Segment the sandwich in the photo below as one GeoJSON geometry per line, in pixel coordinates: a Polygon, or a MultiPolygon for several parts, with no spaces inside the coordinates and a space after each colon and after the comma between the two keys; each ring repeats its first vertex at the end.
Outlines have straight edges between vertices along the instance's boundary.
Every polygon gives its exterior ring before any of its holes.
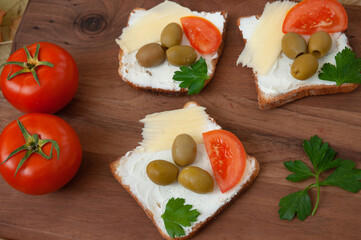
{"type": "Polygon", "coordinates": [[[187,93],[190,95],[198,93],[205,86],[209,83],[215,72],[217,62],[222,52],[226,29],[227,19],[227,14],[225,11],[203,12],[193,11],[174,2],[169,1],[165,1],[150,9],[136,8],[129,15],[127,26],[123,29],[122,34],[115,40],[120,48],[118,57],[119,59],[119,65],[118,72],[122,80],[135,89],[149,90],[158,93],[170,94],[175,95],[187,93]]]}
{"type": "Polygon", "coordinates": [[[110,164],[111,170],[115,178],[129,193],[143,209],[165,239],[188,239],[192,236],[219,213],[249,187],[258,175],[260,167],[256,159],[246,153],[239,139],[233,134],[223,129],[205,112],[205,108],[194,102],[188,102],[184,108],[156,113],[148,115],[140,121],[145,124],[142,132],[143,140],[137,147],[110,164]]]}
{"type": "Polygon", "coordinates": [[[336,58],[350,59],[350,62],[357,61],[345,33],[347,26],[347,14],[342,5],[335,0],[305,0],[299,3],[288,1],[278,1],[267,3],[261,16],[257,15],[238,18],[237,23],[245,44],[244,48],[236,63],[252,68],[258,95],[259,109],[264,110],[274,108],[307,96],[331,94],[349,92],[357,88],[361,81],[357,67],[352,72],[356,77],[349,79],[345,73],[342,79],[337,77],[331,72],[333,67],[342,74],[344,66],[340,66],[336,58]]]}

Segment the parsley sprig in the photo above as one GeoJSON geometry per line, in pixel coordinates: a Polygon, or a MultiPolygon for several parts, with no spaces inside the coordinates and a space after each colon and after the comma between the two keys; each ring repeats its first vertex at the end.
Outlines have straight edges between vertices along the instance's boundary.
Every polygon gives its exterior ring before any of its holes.
{"type": "Polygon", "coordinates": [[[204,58],[200,56],[200,59],[192,65],[189,67],[184,66],[180,67],[180,71],[176,71],[173,77],[174,81],[179,81],[181,82],[179,86],[182,88],[187,88],[188,90],[188,95],[191,95],[199,93],[203,88],[205,84],[205,81],[210,78],[207,74],[208,71],[206,62],[204,58]]]}
{"type": "Polygon", "coordinates": [[[317,136],[311,137],[310,141],[304,140],[303,147],[309,158],[313,166],[313,172],[303,161],[299,160],[284,162],[285,167],[289,170],[294,173],[288,176],[286,179],[293,182],[298,182],[306,179],[310,177],[316,178],[316,183],[310,185],[303,190],[288,195],[280,200],[279,205],[279,213],[280,219],[285,219],[290,220],[294,218],[296,214],[298,218],[302,221],[310,215],[314,215],[318,207],[320,195],[320,186],[337,186],[351,192],[356,193],[361,190],[361,169],[355,169],[356,163],[350,160],[334,159],[336,152],[326,143],[322,143],[322,139],[317,136]],[[311,201],[308,192],[313,187],[317,187],[317,200],[312,212],[311,201]],[[320,173],[333,168],[337,168],[324,180],[320,182],[320,173]]]}
{"type": "Polygon", "coordinates": [[[187,227],[191,226],[191,223],[196,221],[200,213],[195,209],[191,210],[192,206],[185,204],[185,199],[181,198],[176,199],[172,198],[168,200],[165,211],[161,216],[163,219],[167,232],[172,238],[184,236],[185,232],[182,226],[187,227]]]}
{"type": "Polygon", "coordinates": [[[336,62],[336,66],[329,63],[325,63],[321,69],[321,72],[318,76],[320,80],[334,81],[337,83],[337,87],[344,83],[356,83],[361,84],[361,58],[357,57],[355,53],[349,48],[345,47],[342,51],[336,54],[335,58],[336,62]]]}

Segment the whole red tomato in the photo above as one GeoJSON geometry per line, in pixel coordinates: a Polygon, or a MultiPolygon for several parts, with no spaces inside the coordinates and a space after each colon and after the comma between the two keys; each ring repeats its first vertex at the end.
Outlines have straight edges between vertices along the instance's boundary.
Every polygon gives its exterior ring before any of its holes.
{"type": "Polygon", "coordinates": [[[4,128],[0,136],[0,173],[7,182],[14,188],[22,192],[33,195],[39,195],[52,192],[62,187],[74,177],[80,166],[82,158],[82,148],[78,136],[70,125],[58,117],[49,114],[37,113],[29,113],[12,122],[4,128]],[[28,157],[24,162],[21,160],[28,157]],[[16,153],[16,149],[21,150],[16,153]]]}
{"type": "Polygon", "coordinates": [[[78,70],[75,62],[71,55],[64,49],[54,44],[45,42],[39,42],[17,50],[9,57],[0,77],[0,88],[5,98],[17,109],[25,113],[32,112],[55,113],[69,103],[74,96],[78,87],[78,70]]]}

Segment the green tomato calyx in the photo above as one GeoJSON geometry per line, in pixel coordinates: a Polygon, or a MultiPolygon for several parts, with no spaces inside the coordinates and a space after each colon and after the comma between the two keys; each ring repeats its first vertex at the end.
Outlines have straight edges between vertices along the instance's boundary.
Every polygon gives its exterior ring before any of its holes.
{"type": "Polygon", "coordinates": [[[39,61],[38,56],[39,56],[40,44],[38,43],[36,47],[36,51],[34,55],[34,57],[32,57],[25,45],[24,48],[27,58],[27,62],[11,61],[7,62],[2,65],[17,65],[21,67],[23,67],[23,69],[16,72],[11,75],[11,70],[7,78],[9,80],[20,74],[27,73],[32,73],[35,80],[38,84],[40,86],[41,86],[36,72],[36,68],[43,65],[46,66],[51,67],[55,66],[51,63],[46,61],[39,61]]]}
{"type": "Polygon", "coordinates": [[[58,144],[55,140],[47,139],[40,139],[38,134],[34,134],[32,135],[28,133],[28,132],[22,123],[17,119],[17,122],[23,136],[25,140],[25,144],[19,147],[12,152],[10,154],[0,165],[1,165],[7,162],[11,157],[24,150],[26,150],[26,152],[24,156],[20,161],[15,172],[14,177],[15,177],[18,171],[27,159],[34,153],[36,153],[40,155],[44,158],[48,160],[50,160],[53,156],[53,149],[54,147],[57,153],[57,159],[59,159],[60,155],[60,149],[58,144]],[[49,156],[48,156],[43,152],[42,148],[46,143],[50,143],[52,144],[49,156]]]}

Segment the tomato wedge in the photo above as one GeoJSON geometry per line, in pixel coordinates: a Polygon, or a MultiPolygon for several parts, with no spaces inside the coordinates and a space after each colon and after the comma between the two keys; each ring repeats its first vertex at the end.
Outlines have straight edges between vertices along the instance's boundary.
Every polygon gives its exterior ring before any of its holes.
{"type": "Polygon", "coordinates": [[[329,33],[340,32],[347,30],[348,18],[346,12],[343,6],[336,0],[304,0],[293,7],[287,14],[283,23],[283,27],[282,29],[284,33],[295,32],[301,34],[311,34],[317,31],[325,31],[329,33]]]}
{"type": "Polygon", "coordinates": [[[180,18],[183,28],[184,32],[188,39],[192,47],[193,47],[199,52],[203,54],[209,54],[217,50],[220,45],[222,40],[222,36],[218,28],[214,24],[207,20],[203,18],[195,16],[189,16],[180,18]]]}
{"type": "Polygon", "coordinates": [[[241,179],[243,175],[245,169],[246,161],[246,153],[241,142],[233,133],[223,130],[214,130],[207,132],[203,133],[203,137],[207,153],[210,160],[214,175],[222,193],[226,192],[235,186],[241,179]]]}

